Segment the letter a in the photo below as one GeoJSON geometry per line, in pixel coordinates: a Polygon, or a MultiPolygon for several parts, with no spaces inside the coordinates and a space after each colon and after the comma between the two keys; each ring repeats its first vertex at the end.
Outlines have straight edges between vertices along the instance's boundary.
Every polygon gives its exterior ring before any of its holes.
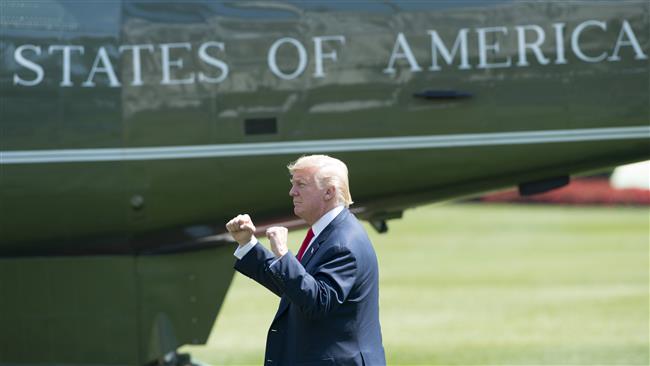
{"type": "Polygon", "coordinates": [[[394,65],[397,59],[402,58],[406,58],[410,65],[410,70],[413,72],[421,71],[422,69],[418,64],[404,35],[404,34],[400,32],[397,37],[391,56],[388,66],[383,72],[389,74],[394,74],[396,70],[395,71],[394,65]],[[403,52],[399,50],[402,48],[403,52]]]}

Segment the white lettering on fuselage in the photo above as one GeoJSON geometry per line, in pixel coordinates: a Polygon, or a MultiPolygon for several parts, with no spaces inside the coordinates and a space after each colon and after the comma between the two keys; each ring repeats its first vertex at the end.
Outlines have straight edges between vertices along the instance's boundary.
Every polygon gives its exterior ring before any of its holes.
{"type": "Polygon", "coordinates": [[[269,50],[267,58],[267,62],[270,69],[277,77],[287,80],[292,80],[302,74],[307,64],[307,52],[303,45],[296,39],[287,37],[278,40],[273,43],[269,50]],[[294,46],[298,53],[298,65],[292,73],[285,73],[281,71],[277,64],[277,53],[280,46],[287,43],[294,46]]]}
{"type": "Polygon", "coordinates": [[[139,44],[135,45],[125,45],[120,47],[119,50],[122,54],[125,51],[132,51],[132,61],[133,79],[131,83],[132,86],[139,86],[143,85],[141,67],[141,50],[147,50],[151,53],[155,52],[154,51],[154,46],[149,44],[139,44]]]}
{"type": "Polygon", "coordinates": [[[114,87],[118,87],[121,85],[116,76],[111,63],[107,52],[104,47],[100,47],[90,72],[86,81],[81,86],[88,87],[93,87],[96,85],[93,80],[96,73],[99,72],[105,73],[109,80],[109,86],[114,87]],[[100,62],[103,66],[99,67],[100,62]]]}
{"type": "Polygon", "coordinates": [[[429,70],[434,71],[438,71],[442,69],[438,64],[438,51],[447,64],[451,65],[456,54],[456,53],[460,51],[461,62],[458,68],[462,70],[471,68],[468,58],[467,33],[470,31],[466,28],[459,31],[451,51],[451,53],[446,47],[436,31],[432,30],[428,31],[431,39],[431,52],[432,64],[429,70]]]}
{"type": "Polygon", "coordinates": [[[71,68],[70,64],[71,54],[72,51],[78,51],[82,55],[84,54],[85,50],[83,46],[63,45],[53,45],[49,47],[48,52],[51,54],[57,51],[62,51],[62,76],[60,86],[65,87],[73,86],[71,79],[71,74],[70,72],[71,68]]]}
{"type": "Polygon", "coordinates": [[[27,45],[22,45],[16,48],[14,55],[16,62],[35,73],[35,78],[31,80],[26,80],[21,78],[18,74],[14,73],[13,78],[14,85],[33,86],[40,84],[44,77],[44,72],[43,67],[36,63],[26,58],[23,54],[24,50],[29,50],[39,57],[41,54],[41,48],[35,45],[25,44],[27,45]]]}
{"type": "MultiPolygon", "coordinates": [[[[460,70],[529,67],[534,63],[541,66],[569,64],[569,51],[576,61],[590,63],[622,61],[621,50],[628,47],[634,55],[634,60],[647,60],[648,56],[643,50],[633,28],[627,20],[622,21],[615,41],[610,48],[600,46],[595,50],[593,39],[608,32],[608,25],[605,21],[590,19],[582,22],[572,29],[568,29],[566,23],[551,23],[553,37],[548,37],[544,27],[534,24],[518,25],[511,28],[500,26],[458,29],[452,44],[449,39],[445,41],[435,29],[422,31],[430,37],[431,72],[440,72],[444,67],[456,67],[460,70]],[[470,59],[470,42],[476,46],[477,61],[473,66],[470,59]],[[503,44],[516,44],[516,49],[504,50],[503,44]],[[569,45],[565,45],[565,34],[569,35],[569,45]],[[580,43],[585,38],[591,39],[591,43],[580,43]]],[[[157,81],[157,85],[178,85],[198,83],[223,83],[228,77],[231,66],[218,55],[226,56],[226,46],[225,42],[209,41],[196,45],[189,42],[174,43],[121,45],[116,48],[112,46],[100,46],[94,53],[93,63],[80,86],[85,87],[107,86],[120,87],[122,83],[115,71],[114,64],[130,65],[131,80],[126,83],[131,86],[140,86],[157,81]],[[160,60],[160,75],[145,75],[142,68],[144,56],[160,60]],[[120,57],[131,57],[122,63],[120,57]],[[195,65],[187,62],[195,59],[195,65]],[[195,51],[198,57],[192,57],[195,51]]],[[[311,37],[311,43],[306,45],[296,38],[282,37],[272,42],[266,54],[268,70],[276,77],[283,80],[292,80],[303,77],[310,62],[314,65],[313,78],[324,78],[328,75],[325,60],[329,67],[338,62],[339,57],[347,43],[345,35],[323,35],[311,37]]],[[[92,51],[83,45],[50,45],[45,47],[34,44],[23,44],[16,47],[13,59],[20,69],[13,74],[13,85],[32,87],[41,84],[47,75],[42,63],[45,57],[60,57],[61,68],[59,86],[64,87],[76,86],[71,74],[72,66],[81,63],[82,57],[92,51]]],[[[382,74],[392,75],[403,69],[414,74],[423,71],[407,36],[401,31],[395,37],[392,49],[384,55],[377,55],[386,59],[386,67],[381,70],[382,74]]],[[[88,65],[74,70],[88,70],[88,65]]]]}
{"type": "Polygon", "coordinates": [[[410,72],[417,72],[422,70],[418,64],[407,40],[403,33],[398,33],[397,38],[392,51],[388,65],[387,69],[384,69],[384,73],[390,74],[394,74],[396,71],[395,67],[394,67],[397,60],[402,58],[407,60],[410,66],[410,72]]]}

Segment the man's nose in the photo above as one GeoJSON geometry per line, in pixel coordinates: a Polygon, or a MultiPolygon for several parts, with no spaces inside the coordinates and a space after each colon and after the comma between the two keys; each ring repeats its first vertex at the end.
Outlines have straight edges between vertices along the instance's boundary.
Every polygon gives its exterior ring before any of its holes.
{"type": "Polygon", "coordinates": [[[294,196],[296,195],[296,191],[294,186],[292,186],[289,192],[289,195],[293,197],[294,196]]]}

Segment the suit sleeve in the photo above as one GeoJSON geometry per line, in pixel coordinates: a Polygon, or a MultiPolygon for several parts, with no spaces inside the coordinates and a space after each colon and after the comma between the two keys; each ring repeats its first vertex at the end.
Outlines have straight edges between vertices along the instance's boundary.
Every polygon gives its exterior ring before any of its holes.
{"type": "Polygon", "coordinates": [[[298,306],[305,315],[311,318],[320,318],[324,317],[341,305],[347,298],[355,282],[357,273],[357,265],[356,260],[350,251],[344,247],[335,246],[329,248],[322,256],[316,270],[313,274],[309,274],[295,257],[285,255],[275,264],[269,270],[278,289],[287,296],[292,303],[298,306]]]}
{"type": "MultiPolygon", "coordinates": [[[[256,245],[251,248],[251,250],[239,260],[236,261],[234,267],[236,270],[259,283],[280,297],[282,296],[282,291],[277,285],[269,271],[270,264],[276,259],[272,252],[261,245],[256,245]]],[[[285,257],[288,255],[293,257],[290,252],[285,257]]]]}

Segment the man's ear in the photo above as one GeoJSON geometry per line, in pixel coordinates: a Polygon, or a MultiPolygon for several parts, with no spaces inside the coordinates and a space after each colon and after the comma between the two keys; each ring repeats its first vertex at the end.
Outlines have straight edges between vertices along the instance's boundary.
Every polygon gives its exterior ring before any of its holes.
{"type": "Polygon", "coordinates": [[[325,192],[325,200],[328,201],[335,197],[335,188],[331,186],[327,188],[325,192]]]}

